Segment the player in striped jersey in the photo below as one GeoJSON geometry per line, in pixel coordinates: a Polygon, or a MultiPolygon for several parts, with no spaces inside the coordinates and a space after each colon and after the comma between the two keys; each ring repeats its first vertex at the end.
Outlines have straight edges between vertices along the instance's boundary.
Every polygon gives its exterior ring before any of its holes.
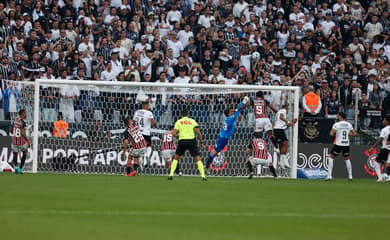
{"type": "MultiPolygon", "coordinates": [[[[172,158],[174,155],[177,147],[175,143],[175,139],[173,135],[172,136],[172,131],[168,131],[170,132],[166,132],[163,136],[162,146],[161,148],[162,152],[162,156],[165,162],[167,168],[169,169],[171,168],[171,164],[172,158]]],[[[180,164],[178,163],[175,173],[182,175],[181,171],[180,170],[180,164]]]]}
{"type": "Polygon", "coordinates": [[[390,181],[390,127],[390,117],[388,114],[383,120],[383,122],[384,128],[381,130],[379,139],[378,140],[369,150],[369,152],[373,152],[371,151],[376,148],[378,145],[382,144],[382,145],[381,149],[374,162],[374,167],[377,174],[378,179],[377,182],[382,182],[383,180],[390,181]],[[386,170],[387,178],[383,179],[381,171],[381,163],[386,164],[386,170]]]}
{"type": "Polygon", "coordinates": [[[30,142],[26,134],[26,124],[24,120],[26,119],[26,112],[23,108],[19,112],[19,116],[13,123],[10,129],[10,133],[12,133],[13,134],[11,147],[12,148],[13,156],[13,164],[15,171],[15,173],[23,173],[23,168],[25,161],[27,157],[28,148],[30,147],[30,142]],[[21,162],[19,167],[17,167],[17,161],[19,153],[20,152],[22,152],[23,156],[22,154],[21,162]]]}
{"type": "Polygon", "coordinates": [[[253,167],[259,165],[264,165],[269,166],[269,168],[271,172],[275,178],[277,177],[275,169],[272,162],[272,158],[270,154],[269,154],[267,150],[265,141],[260,137],[262,133],[258,132],[253,133],[253,138],[249,144],[247,148],[247,152],[248,158],[247,166],[249,170],[249,179],[251,179],[252,178],[254,174],[253,167]],[[251,155],[250,157],[251,153],[253,153],[252,156],[251,155]]]}
{"type": "Polygon", "coordinates": [[[125,131],[123,151],[122,152],[122,157],[125,157],[126,151],[127,150],[129,143],[131,148],[130,152],[128,156],[126,171],[126,176],[136,176],[139,165],[137,160],[144,155],[147,149],[147,144],[143,136],[140,131],[139,127],[130,117],[126,117],[125,122],[127,127],[125,131]],[[131,168],[131,164],[133,160],[134,158],[133,170],[131,174],[130,175],[131,168]]]}
{"type": "Polygon", "coordinates": [[[273,134],[271,121],[270,120],[268,114],[268,108],[270,108],[273,112],[277,112],[273,106],[273,105],[269,103],[265,98],[264,100],[264,94],[261,90],[256,93],[256,98],[252,100],[252,104],[254,108],[255,118],[255,133],[265,131],[272,142],[276,148],[278,147],[276,139],[273,134]]]}

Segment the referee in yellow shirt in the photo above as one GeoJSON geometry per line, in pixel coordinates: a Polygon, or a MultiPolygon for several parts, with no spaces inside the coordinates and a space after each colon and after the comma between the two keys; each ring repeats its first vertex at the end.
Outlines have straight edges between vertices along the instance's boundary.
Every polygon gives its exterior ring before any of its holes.
{"type": "Polygon", "coordinates": [[[196,163],[201,176],[203,181],[207,181],[204,171],[204,167],[200,157],[200,153],[195,136],[195,132],[200,142],[200,147],[204,148],[202,135],[199,129],[198,123],[194,120],[189,117],[189,113],[188,109],[184,109],[182,113],[182,118],[176,121],[172,135],[179,139],[178,146],[175,153],[171,166],[170,172],[168,180],[173,180],[173,176],[180,158],[185,152],[188,149],[191,155],[196,163]]]}

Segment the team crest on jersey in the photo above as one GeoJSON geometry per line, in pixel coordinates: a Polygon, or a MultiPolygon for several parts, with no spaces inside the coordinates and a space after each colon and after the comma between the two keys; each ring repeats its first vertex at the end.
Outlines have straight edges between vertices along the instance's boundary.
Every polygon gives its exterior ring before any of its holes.
{"type": "MultiPolygon", "coordinates": [[[[216,171],[219,171],[226,168],[227,164],[227,160],[224,157],[223,152],[227,151],[228,149],[228,147],[226,145],[224,148],[218,155],[214,157],[213,161],[210,165],[210,168],[216,171]]],[[[212,146],[209,146],[209,150],[212,152],[214,150],[212,146]]]]}
{"type": "Polygon", "coordinates": [[[312,140],[318,137],[319,133],[320,133],[318,129],[317,128],[318,122],[307,122],[303,123],[306,124],[304,131],[304,136],[311,140],[312,140]]]}

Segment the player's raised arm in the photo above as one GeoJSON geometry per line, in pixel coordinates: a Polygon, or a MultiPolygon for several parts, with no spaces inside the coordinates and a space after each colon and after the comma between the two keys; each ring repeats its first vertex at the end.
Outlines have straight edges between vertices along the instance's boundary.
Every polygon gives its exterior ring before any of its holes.
{"type": "Polygon", "coordinates": [[[357,134],[358,133],[354,130],[356,129],[352,129],[350,135],[352,136],[356,136],[357,134]]]}

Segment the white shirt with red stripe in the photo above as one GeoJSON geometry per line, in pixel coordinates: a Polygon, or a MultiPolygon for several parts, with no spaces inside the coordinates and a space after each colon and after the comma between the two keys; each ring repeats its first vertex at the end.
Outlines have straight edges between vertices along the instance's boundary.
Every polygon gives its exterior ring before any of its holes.
{"type": "Polygon", "coordinates": [[[258,99],[254,99],[253,103],[255,116],[256,119],[263,118],[268,118],[268,111],[267,107],[269,103],[267,100],[260,98],[256,98],[258,99]]]}
{"type": "Polygon", "coordinates": [[[25,130],[26,128],[26,124],[23,119],[22,119],[18,117],[14,122],[12,127],[13,133],[12,131],[13,135],[12,144],[18,146],[19,146],[23,145],[27,143],[27,141],[22,135],[22,130],[25,130]]]}
{"type": "Polygon", "coordinates": [[[131,144],[133,149],[141,149],[147,147],[147,144],[142,134],[141,133],[139,128],[137,124],[133,124],[128,126],[125,132],[125,139],[127,139],[129,140],[131,144]]]}
{"type": "Polygon", "coordinates": [[[253,138],[251,143],[250,144],[250,149],[254,152],[253,157],[256,158],[267,160],[268,158],[268,153],[266,148],[266,144],[264,140],[260,138],[253,138]]]}
{"type": "Polygon", "coordinates": [[[171,132],[167,132],[169,133],[165,133],[163,136],[162,146],[162,150],[175,150],[176,148],[176,146],[174,142],[174,137],[171,132]]]}

